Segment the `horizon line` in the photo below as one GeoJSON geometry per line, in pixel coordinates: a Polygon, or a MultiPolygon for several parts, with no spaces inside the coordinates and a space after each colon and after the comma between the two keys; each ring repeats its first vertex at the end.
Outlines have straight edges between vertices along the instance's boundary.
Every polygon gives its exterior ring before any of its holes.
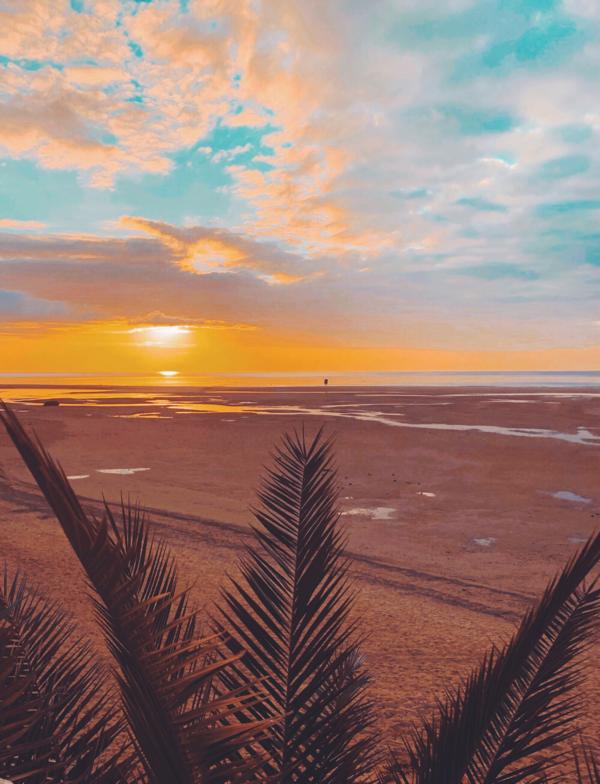
{"type": "MultiPolygon", "coordinates": [[[[390,375],[546,375],[600,375],[600,369],[564,369],[540,370],[536,369],[518,370],[507,369],[501,370],[457,370],[448,369],[442,370],[359,370],[337,371],[328,370],[318,371],[274,371],[189,373],[177,371],[171,379],[188,378],[222,377],[226,378],[255,377],[269,378],[286,377],[326,377],[367,375],[371,376],[390,375]]],[[[26,378],[87,377],[142,378],[158,376],[164,371],[156,371],[142,372],[90,371],[56,372],[35,372],[31,371],[21,372],[16,371],[0,372],[0,378],[26,378]]]]}

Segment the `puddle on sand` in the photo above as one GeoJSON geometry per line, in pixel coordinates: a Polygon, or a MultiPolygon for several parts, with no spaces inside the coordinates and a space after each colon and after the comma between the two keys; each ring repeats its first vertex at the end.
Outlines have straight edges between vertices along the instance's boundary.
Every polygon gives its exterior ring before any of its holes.
{"type": "Polygon", "coordinates": [[[430,498],[432,498],[436,497],[436,494],[432,492],[424,491],[418,491],[417,494],[418,495],[430,498]]]}
{"type": "Polygon", "coordinates": [[[140,467],[136,468],[120,468],[100,469],[96,469],[97,472],[105,474],[128,475],[134,474],[138,472],[142,472],[149,471],[151,468],[140,467]]]}
{"type": "Polygon", "coordinates": [[[374,507],[372,508],[355,508],[341,512],[342,516],[363,516],[368,517],[374,520],[392,520],[396,512],[396,509],[392,507],[374,507]]]}
{"type": "Polygon", "coordinates": [[[68,474],[67,479],[71,481],[75,480],[86,479],[84,478],[88,478],[91,476],[89,474],[85,474],[83,475],[69,475],[68,474]]]}
{"type": "Polygon", "coordinates": [[[196,413],[203,413],[207,414],[216,413],[244,413],[248,412],[255,413],[265,413],[260,409],[249,408],[248,406],[232,404],[202,403],[195,403],[188,403],[169,405],[168,408],[175,411],[177,414],[196,413]]]}
{"type": "Polygon", "coordinates": [[[586,542],[588,540],[584,537],[578,536],[571,536],[569,537],[568,538],[568,542],[572,544],[582,544],[586,542]]]}
{"type": "MultiPolygon", "coordinates": [[[[354,419],[359,421],[374,422],[393,427],[461,432],[479,432],[488,434],[534,438],[548,438],[578,444],[600,447],[600,435],[596,435],[586,428],[580,426],[575,433],[566,433],[540,428],[517,428],[500,426],[468,424],[422,423],[399,421],[398,417],[392,420],[391,415],[378,410],[353,412],[320,408],[310,408],[299,406],[287,406],[247,408],[240,406],[230,406],[229,410],[242,411],[259,415],[281,416],[288,415],[312,415],[354,419]]],[[[187,412],[197,411],[203,413],[218,411],[222,413],[222,408],[200,404],[185,404],[170,407],[187,412]]]]}
{"type": "Polygon", "coordinates": [[[520,404],[533,404],[539,401],[528,399],[516,399],[506,398],[504,399],[496,399],[488,401],[494,403],[499,403],[520,404]]]}
{"type": "Polygon", "coordinates": [[[169,416],[156,412],[141,412],[137,413],[115,415],[112,415],[112,418],[135,419],[153,420],[166,419],[173,419],[173,416],[169,416]]]}
{"type": "Polygon", "coordinates": [[[580,495],[571,491],[564,490],[551,493],[552,497],[561,500],[569,501],[577,503],[584,503],[586,504],[591,503],[591,499],[580,495]]]}
{"type": "Polygon", "coordinates": [[[483,547],[489,547],[495,543],[496,539],[493,537],[488,537],[486,538],[474,538],[473,541],[476,544],[483,547]]]}

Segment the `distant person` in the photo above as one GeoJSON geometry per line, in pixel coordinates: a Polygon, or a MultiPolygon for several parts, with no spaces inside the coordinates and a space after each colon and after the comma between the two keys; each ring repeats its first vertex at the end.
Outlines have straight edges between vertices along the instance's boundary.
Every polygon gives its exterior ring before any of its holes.
{"type": "Polygon", "coordinates": [[[323,382],[325,386],[327,386],[329,382],[328,378],[324,378],[324,381],[323,382]]]}

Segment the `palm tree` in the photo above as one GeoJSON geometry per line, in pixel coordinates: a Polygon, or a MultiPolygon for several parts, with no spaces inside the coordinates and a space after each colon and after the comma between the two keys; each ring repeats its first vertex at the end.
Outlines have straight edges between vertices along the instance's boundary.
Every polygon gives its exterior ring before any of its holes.
{"type": "Polygon", "coordinates": [[[115,784],[125,780],[132,770],[131,759],[115,743],[124,728],[121,720],[112,718],[110,692],[98,697],[106,673],[93,661],[89,648],[78,638],[72,625],[61,610],[29,590],[23,577],[17,574],[10,580],[6,569],[0,588],[0,774],[18,776],[18,782],[97,782],[101,784],[115,784]]]}
{"type": "MultiPolygon", "coordinates": [[[[256,721],[242,725],[229,719],[255,697],[253,684],[247,682],[244,689],[214,696],[210,679],[239,656],[225,656],[221,648],[223,641],[215,635],[204,637],[196,635],[197,613],[188,607],[188,590],[179,588],[175,561],[166,547],[151,536],[140,510],[125,504],[119,525],[107,504],[103,518],[94,518],[81,507],[63,472],[39,443],[28,436],[12,412],[3,407],[3,420],[8,432],[54,512],[84,570],[94,597],[96,616],[115,664],[115,672],[132,750],[138,763],[135,767],[135,779],[153,784],[193,784],[245,780],[253,760],[239,760],[238,749],[268,725],[256,721]]],[[[9,637],[5,654],[10,657],[12,643],[9,637]]]]}
{"type": "MultiPolygon", "coordinates": [[[[336,508],[337,486],[330,442],[320,433],[308,442],[304,435],[285,436],[259,494],[254,544],[240,561],[240,577],[228,581],[212,617],[213,635],[198,635],[198,616],[178,581],[174,556],[152,536],[140,509],[124,504],[118,519],[107,505],[101,518],[93,517],[81,507],[65,476],[40,443],[25,432],[15,415],[4,405],[0,418],[53,510],[85,572],[94,596],[97,617],[113,658],[118,698],[109,691],[98,698],[103,676],[61,612],[30,593],[20,576],[5,580],[0,600],[0,776],[26,784],[56,781],[157,784],[196,784],[257,781],[282,784],[402,782],[406,784],[512,784],[556,781],[567,754],[565,744],[575,732],[585,660],[600,602],[600,589],[589,579],[600,561],[600,535],[593,536],[554,579],[507,644],[491,650],[471,675],[439,702],[436,709],[383,763],[375,735],[376,714],[367,694],[369,680],[360,651],[361,637],[352,618],[353,592],[336,508]]],[[[589,750],[577,755],[571,781],[598,782],[598,766],[589,750]]]]}
{"type": "Polygon", "coordinates": [[[406,743],[409,764],[406,771],[394,758],[388,766],[388,781],[416,784],[515,784],[519,782],[547,782],[565,763],[564,743],[576,734],[576,720],[582,715],[577,690],[582,684],[584,672],[582,657],[589,647],[600,608],[600,590],[595,581],[586,584],[586,579],[600,559],[600,534],[589,540],[547,587],[537,607],[528,611],[512,639],[502,648],[493,648],[466,680],[439,703],[436,713],[419,728],[406,743]]]}
{"type": "Polygon", "coordinates": [[[363,782],[374,768],[377,755],[373,730],[375,722],[372,706],[365,692],[369,679],[364,668],[354,622],[351,618],[354,591],[348,576],[348,562],[343,553],[345,539],[338,525],[337,488],[330,443],[319,434],[308,445],[303,435],[285,436],[258,496],[262,505],[256,510],[255,543],[240,564],[241,579],[230,580],[223,592],[223,602],[214,628],[227,639],[230,653],[241,657],[218,675],[225,688],[237,690],[253,679],[265,684],[265,697],[248,710],[248,719],[272,721],[271,730],[259,745],[266,756],[265,771],[276,784],[299,782],[363,782]]]}
{"type": "Polygon", "coordinates": [[[580,748],[575,750],[574,757],[574,762],[577,784],[600,784],[600,763],[594,751],[583,741],[580,748]]]}

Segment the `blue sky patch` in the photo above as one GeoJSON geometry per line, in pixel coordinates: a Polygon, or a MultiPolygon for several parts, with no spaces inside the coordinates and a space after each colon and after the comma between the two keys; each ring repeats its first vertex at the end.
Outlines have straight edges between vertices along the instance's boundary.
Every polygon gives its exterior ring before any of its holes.
{"type": "Polygon", "coordinates": [[[143,58],[143,50],[141,46],[133,40],[129,39],[128,42],[128,46],[130,50],[135,57],[139,59],[143,58]]]}
{"type": "Polygon", "coordinates": [[[416,189],[403,189],[391,191],[390,195],[397,199],[410,200],[416,200],[425,198],[431,195],[431,191],[425,188],[418,188],[416,189]]]}
{"type": "Polygon", "coordinates": [[[501,109],[494,109],[471,107],[456,105],[447,105],[441,108],[441,112],[450,127],[454,127],[461,135],[470,136],[505,133],[517,126],[517,119],[508,111],[501,109]]]}
{"type": "Polygon", "coordinates": [[[552,159],[545,162],[539,167],[539,176],[544,179],[560,179],[574,176],[586,172],[590,167],[591,163],[589,157],[582,155],[571,155],[552,159]]]}
{"type": "Polygon", "coordinates": [[[561,127],[558,131],[560,137],[566,142],[570,144],[581,144],[589,140],[593,135],[593,130],[589,125],[581,123],[583,124],[574,124],[561,127]]]}
{"type": "Polygon", "coordinates": [[[591,265],[600,267],[600,244],[596,246],[586,249],[585,259],[586,263],[591,265]]]}
{"type": "Polygon", "coordinates": [[[466,275],[484,280],[498,280],[505,279],[528,280],[535,280],[539,278],[539,273],[533,270],[524,268],[514,264],[506,263],[495,262],[487,264],[461,268],[456,270],[457,274],[466,275]]]}
{"type": "Polygon", "coordinates": [[[0,289],[0,320],[34,320],[39,317],[54,318],[67,316],[71,309],[66,303],[34,297],[19,291],[6,290],[0,289]]]}
{"type": "Polygon", "coordinates": [[[456,201],[456,204],[478,211],[489,212],[507,212],[507,207],[502,204],[496,203],[480,197],[463,197],[456,201]]]}
{"type": "Polygon", "coordinates": [[[600,209],[600,200],[594,199],[583,199],[579,200],[573,200],[542,204],[538,206],[537,213],[540,217],[549,218],[576,213],[594,211],[600,209]]]}

